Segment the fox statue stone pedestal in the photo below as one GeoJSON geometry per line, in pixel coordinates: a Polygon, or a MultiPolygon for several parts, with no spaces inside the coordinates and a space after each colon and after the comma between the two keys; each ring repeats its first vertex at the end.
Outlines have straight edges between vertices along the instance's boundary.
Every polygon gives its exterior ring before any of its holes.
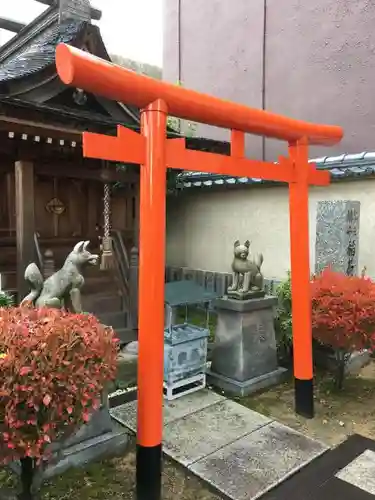
{"type": "Polygon", "coordinates": [[[286,370],[278,367],[276,343],[274,327],[274,309],[277,304],[277,297],[265,296],[261,267],[263,260],[262,255],[255,260],[248,259],[250,242],[246,241],[242,246],[238,240],[234,244],[234,257],[232,265],[233,277],[232,286],[228,288],[228,295],[223,298],[214,300],[212,304],[217,312],[218,316],[211,366],[207,373],[207,379],[209,383],[223,390],[239,396],[243,396],[277,383],[281,381],[286,370]]]}
{"type": "Polygon", "coordinates": [[[277,303],[277,297],[266,297],[246,300],[237,300],[228,298],[218,299],[213,302],[218,315],[218,320],[215,335],[211,366],[207,374],[208,383],[235,395],[244,396],[280,382],[286,370],[278,367],[275,334],[273,322],[274,316],[273,308],[277,303]]]}
{"type": "MultiPolygon", "coordinates": [[[[116,455],[122,455],[129,445],[130,437],[124,428],[112,420],[109,411],[108,398],[106,394],[102,394],[102,403],[100,409],[93,411],[90,420],[69,437],[50,445],[51,457],[47,462],[43,462],[35,472],[33,486],[37,489],[43,481],[63,472],[71,467],[79,467],[92,461],[116,455]]],[[[67,257],[61,269],[56,272],[44,281],[41,272],[35,263],[30,264],[25,270],[25,279],[29,283],[31,290],[21,303],[31,303],[38,307],[64,308],[75,313],[82,313],[81,300],[81,289],[84,284],[83,272],[86,266],[98,264],[99,256],[90,253],[87,248],[90,241],[80,241],[74,248],[67,257]]],[[[12,469],[20,473],[20,467],[18,463],[13,463],[12,469]]]]}

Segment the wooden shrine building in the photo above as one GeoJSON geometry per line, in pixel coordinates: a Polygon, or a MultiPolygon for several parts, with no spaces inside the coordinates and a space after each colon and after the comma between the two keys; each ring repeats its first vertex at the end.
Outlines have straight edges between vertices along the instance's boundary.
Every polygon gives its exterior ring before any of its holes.
{"type": "MultiPolygon", "coordinates": [[[[136,285],[131,286],[131,265],[137,266],[139,182],[139,168],[133,166],[106,164],[98,160],[83,159],[81,137],[83,130],[115,135],[117,123],[139,131],[140,120],[138,109],[88,94],[79,89],[66,88],[56,74],[55,59],[55,48],[61,41],[80,48],[110,61],[98,27],[90,21],[100,18],[101,13],[90,7],[89,0],[36,0],[49,6],[43,13],[28,25],[0,18],[0,27],[16,32],[12,39],[0,47],[0,268],[3,289],[10,289],[22,296],[28,291],[23,276],[26,265],[32,261],[36,261],[46,274],[61,265],[65,256],[79,240],[91,240],[91,250],[99,252],[99,238],[103,236],[104,212],[110,213],[115,262],[115,271],[92,270],[86,282],[85,309],[106,316],[108,323],[124,329],[130,323],[122,318],[132,307],[136,309],[136,285]],[[107,192],[107,208],[103,201],[107,192]]],[[[223,144],[203,139],[190,139],[189,147],[213,150],[227,147],[223,144]]]]}

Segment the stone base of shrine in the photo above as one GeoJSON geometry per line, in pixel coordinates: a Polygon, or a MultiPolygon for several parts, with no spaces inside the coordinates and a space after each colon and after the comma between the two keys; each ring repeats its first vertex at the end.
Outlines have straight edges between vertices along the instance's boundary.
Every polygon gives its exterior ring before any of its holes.
{"type": "MultiPolygon", "coordinates": [[[[48,463],[36,470],[33,483],[33,489],[38,490],[41,486],[43,482],[54,477],[62,474],[70,468],[74,468],[81,467],[93,462],[106,458],[112,458],[118,456],[123,456],[129,446],[131,440],[130,433],[120,425],[113,423],[112,430],[101,435],[77,443],[72,446],[60,449],[52,455],[48,463]]],[[[10,466],[11,470],[19,475],[21,471],[19,462],[13,462],[10,466]]]]}
{"type": "Polygon", "coordinates": [[[235,396],[246,396],[277,384],[282,383],[285,379],[288,371],[284,368],[280,367],[273,371],[260,376],[254,377],[245,381],[240,381],[223,376],[208,369],[206,373],[207,379],[207,384],[223,390],[225,392],[235,396]]]}

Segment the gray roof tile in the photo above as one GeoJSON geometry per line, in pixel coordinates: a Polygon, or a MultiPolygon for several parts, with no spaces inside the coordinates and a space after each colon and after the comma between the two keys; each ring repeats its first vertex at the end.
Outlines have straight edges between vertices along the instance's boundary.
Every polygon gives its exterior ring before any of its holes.
{"type": "MultiPolygon", "coordinates": [[[[310,163],[315,163],[318,170],[329,170],[332,180],[340,180],[348,178],[355,178],[360,177],[364,178],[375,175],[375,152],[364,152],[357,154],[344,154],[337,156],[319,158],[310,160],[310,163]]],[[[216,174],[192,171],[186,171],[181,173],[177,177],[177,187],[183,188],[186,187],[200,187],[204,186],[209,187],[217,185],[252,184],[269,183],[269,181],[262,181],[261,179],[241,177],[242,178],[234,178],[231,176],[223,176],[216,174]]]]}
{"type": "Polygon", "coordinates": [[[37,72],[54,63],[56,46],[60,43],[68,43],[73,41],[79,32],[83,29],[84,23],[73,20],[60,24],[55,24],[48,28],[39,35],[33,39],[31,43],[25,46],[19,51],[9,56],[4,62],[0,64],[0,83],[25,77],[37,72]]]}

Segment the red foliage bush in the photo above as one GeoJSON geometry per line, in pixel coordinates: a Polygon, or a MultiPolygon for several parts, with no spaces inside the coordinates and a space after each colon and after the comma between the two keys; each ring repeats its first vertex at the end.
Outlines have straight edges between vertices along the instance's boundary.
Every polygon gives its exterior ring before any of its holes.
{"type": "Polygon", "coordinates": [[[326,269],[322,274],[314,277],[311,283],[312,301],[312,328],[314,338],[324,345],[350,353],[356,350],[369,349],[374,350],[375,346],[375,283],[368,278],[349,276],[326,269]]]}
{"type": "Polygon", "coordinates": [[[70,313],[55,309],[22,307],[0,308],[0,461],[4,462],[25,457],[42,458],[49,443],[66,435],[88,420],[93,409],[98,408],[100,403],[100,394],[107,381],[114,379],[116,368],[117,345],[111,328],[105,327],[92,315],[70,313]]]}

